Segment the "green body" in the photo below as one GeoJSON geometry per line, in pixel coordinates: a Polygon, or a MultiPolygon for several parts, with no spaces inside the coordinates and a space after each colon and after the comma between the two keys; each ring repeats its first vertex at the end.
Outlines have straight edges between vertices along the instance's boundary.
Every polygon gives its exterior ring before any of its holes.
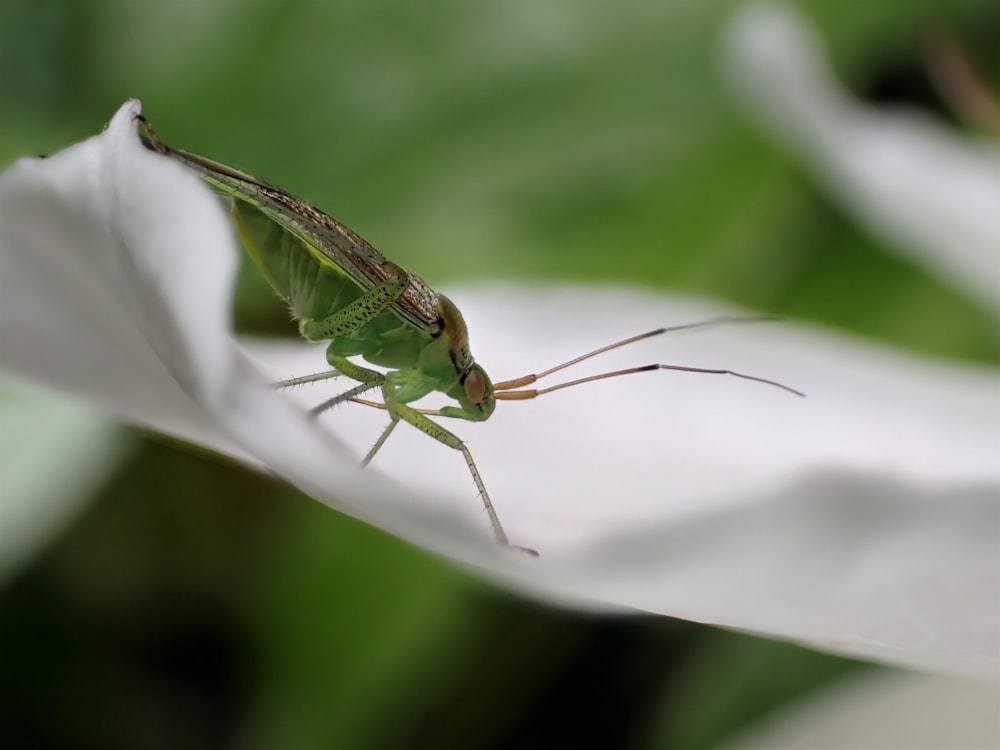
{"type": "Polygon", "coordinates": [[[473,420],[488,419],[496,403],[489,396],[489,380],[475,364],[469,349],[467,330],[460,312],[445,296],[434,293],[419,277],[408,273],[366,244],[352,250],[345,260],[325,250],[300,226],[279,224],[274,209],[230,191],[213,175],[209,180],[234,197],[233,211],[243,245],[278,294],[288,303],[304,337],[313,341],[331,340],[327,360],[340,370],[342,358],[360,356],[372,364],[396,371],[388,377],[394,387],[393,400],[407,404],[435,391],[443,392],[459,402],[445,415],[473,420]],[[387,278],[376,283],[347,271],[359,257],[377,265],[387,278]],[[471,372],[476,372],[485,386],[482,397],[475,403],[464,385],[471,372]]]}
{"type": "Polygon", "coordinates": [[[185,151],[170,149],[166,151],[198,172],[217,191],[233,199],[232,212],[243,246],[274,289],[289,305],[304,337],[312,341],[331,340],[327,360],[341,372],[342,358],[360,356],[372,364],[396,370],[389,378],[395,388],[392,400],[403,403],[413,402],[433,391],[445,392],[459,403],[444,415],[479,421],[488,418],[494,407],[488,376],[475,364],[469,349],[467,329],[459,311],[449,299],[432,291],[423,280],[387,259],[363,239],[321,211],[250,175],[185,151]],[[474,403],[464,384],[473,371],[484,380],[484,396],[474,403]]]}
{"type": "Polygon", "coordinates": [[[488,419],[495,409],[494,385],[470,354],[466,324],[455,305],[420,279],[386,258],[369,243],[325,213],[262,180],[196,154],[165,146],[157,137],[143,117],[139,118],[146,130],[140,136],[146,146],[193,169],[218,192],[232,200],[232,215],[243,246],[274,289],[289,305],[304,338],[315,341],[330,340],[326,358],[334,370],[281,383],[287,385],[346,375],[360,384],[313,410],[314,414],[379,387],[391,422],[362,462],[367,465],[401,419],[464,455],[489,515],[495,536],[502,545],[508,543],[467,446],[456,436],[429,418],[428,414],[477,421],[488,419]],[[456,403],[431,412],[410,407],[410,403],[434,391],[448,395],[456,403]],[[358,355],[370,363],[390,370],[384,374],[349,360],[358,355]]]}

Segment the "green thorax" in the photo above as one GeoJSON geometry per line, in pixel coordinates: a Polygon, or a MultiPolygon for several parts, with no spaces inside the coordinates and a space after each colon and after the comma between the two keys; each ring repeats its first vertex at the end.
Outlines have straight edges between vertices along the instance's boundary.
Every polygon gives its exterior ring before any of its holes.
{"type": "MultiPolygon", "coordinates": [[[[474,363],[468,344],[467,328],[459,311],[447,297],[433,292],[418,276],[406,273],[410,292],[418,296],[424,308],[433,305],[433,322],[416,325],[395,306],[349,334],[340,336],[331,342],[330,352],[344,357],[361,356],[370,363],[395,370],[390,379],[399,389],[399,399],[408,403],[434,391],[445,393],[461,404],[462,417],[478,420],[488,418],[494,404],[492,397],[481,403],[471,403],[463,381],[474,368],[489,392],[493,389],[484,371],[474,363]]],[[[323,339],[306,333],[307,323],[323,319],[344,309],[366,292],[347,271],[314,246],[310,239],[294,234],[253,205],[234,197],[232,210],[243,246],[272,287],[287,302],[306,338],[323,339]]]]}
{"type": "MultiPolygon", "coordinates": [[[[292,314],[301,324],[322,319],[336,313],[361,297],[365,291],[343,268],[335,264],[304,238],[296,236],[244,201],[234,198],[233,211],[243,246],[275,291],[288,303],[292,314]]],[[[421,357],[421,352],[440,338],[441,325],[417,327],[391,310],[380,315],[349,336],[338,338],[336,352],[345,356],[361,355],[371,363],[390,368],[412,367],[421,357]]],[[[426,286],[411,275],[416,282],[426,286]]]]}

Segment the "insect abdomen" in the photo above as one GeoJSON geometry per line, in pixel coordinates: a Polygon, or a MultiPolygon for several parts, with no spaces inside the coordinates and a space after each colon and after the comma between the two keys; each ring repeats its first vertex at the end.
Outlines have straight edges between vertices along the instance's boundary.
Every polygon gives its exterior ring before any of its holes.
{"type": "MultiPolygon", "coordinates": [[[[345,308],[364,294],[364,290],[344,272],[331,263],[323,262],[304,245],[303,241],[249,204],[235,199],[233,213],[241,240],[248,253],[277,293],[288,303],[295,318],[302,322],[319,321],[345,308]]],[[[388,310],[350,334],[338,337],[335,351],[345,356],[361,355],[373,364],[394,368],[405,367],[416,361],[420,352],[432,339],[431,335],[406,323],[388,310]]]]}
{"type": "Polygon", "coordinates": [[[297,319],[314,320],[326,317],[359,298],[363,293],[360,287],[342,271],[334,266],[322,263],[303,244],[301,240],[279,226],[257,209],[239,200],[234,200],[233,213],[241,240],[248,253],[278,295],[286,301],[297,319]]]}

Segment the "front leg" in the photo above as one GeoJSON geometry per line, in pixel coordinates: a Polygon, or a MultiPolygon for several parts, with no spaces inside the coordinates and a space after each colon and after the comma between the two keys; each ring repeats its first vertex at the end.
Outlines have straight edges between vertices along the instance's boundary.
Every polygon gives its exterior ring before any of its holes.
{"type": "MultiPolygon", "coordinates": [[[[439,442],[462,453],[472,476],[488,516],[494,537],[501,546],[511,546],[508,537],[501,524],[470,451],[461,439],[423,414],[397,399],[394,386],[390,383],[383,383],[382,389],[385,406],[390,413],[392,421],[381,438],[366,458],[366,463],[372,458],[400,419],[407,422],[439,442]]],[[[520,548],[531,554],[538,554],[531,550],[520,548]]]]}

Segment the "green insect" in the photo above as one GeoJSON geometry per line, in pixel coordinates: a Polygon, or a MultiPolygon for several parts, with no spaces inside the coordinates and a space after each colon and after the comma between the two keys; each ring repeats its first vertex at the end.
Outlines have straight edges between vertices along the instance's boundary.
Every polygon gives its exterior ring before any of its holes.
{"type": "Polygon", "coordinates": [[[719,318],[692,324],[660,328],[610,344],[539,373],[494,383],[470,353],[467,327],[460,312],[450,299],[433,291],[423,280],[391,261],[360,236],[326,214],[298,198],[255,177],[193,153],[169,147],[159,140],[145,116],[137,115],[144,128],[139,137],[147,148],[175,159],[195,171],[219,193],[231,199],[231,213],[243,246],[278,295],[288,303],[303,336],[310,341],[330,341],[325,358],[333,369],[276,383],[276,387],[288,387],[344,375],[359,384],[310,410],[314,416],[348,400],[388,411],[390,422],[361,462],[366,467],[401,420],[463,455],[486,510],[495,539],[500,545],[511,546],[469,449],[461,439],[430,418],[435,416],[476,421],[488,420],[499,400],[522,400],[592,381],[660,369],[730,375],[775,386],[798,395],[802,393],[775,382],[727,370],[656,364],[608,372],[540,389],[525,388],[541,378],[613,349],[668,332],[730,322],[746,322],[762,318],[719,318]],[[419,409],[410,404],[433,392],[443,393],[456,403],[436,410],[419,409]],[[389,370],[385,373],[356,364],[351,358],[359,356],[371,364],[389,370]],[[362,394],[379,388],[383,402],[361,399],[362,394]]]}

